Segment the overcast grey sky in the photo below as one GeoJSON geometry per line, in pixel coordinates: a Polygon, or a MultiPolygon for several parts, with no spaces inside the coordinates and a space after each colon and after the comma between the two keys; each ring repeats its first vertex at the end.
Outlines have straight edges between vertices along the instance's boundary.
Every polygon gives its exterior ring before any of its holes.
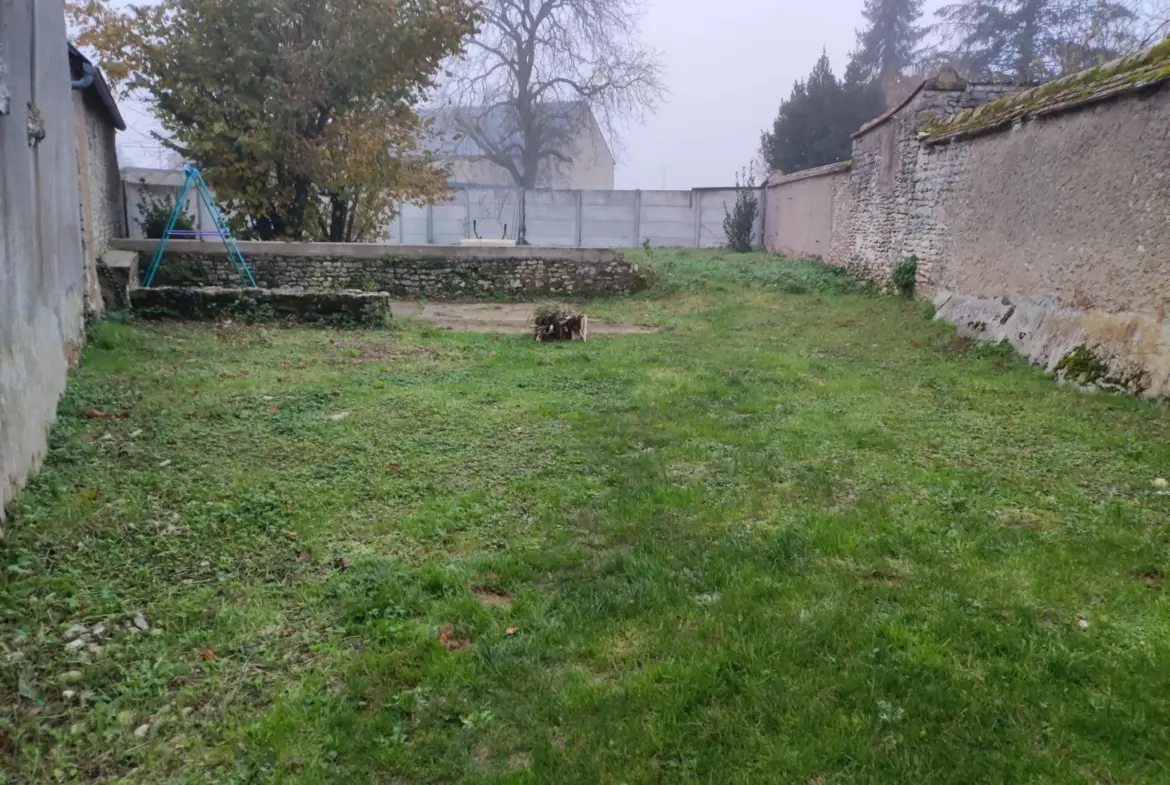
{"type": "MultiPolygon", "coordinates": [[[[643,124],[625,128],[616,175],[617,189],[684,189],[731,184],[736,171],[757,157],[760,131],[771,123],[794,81],[807,75],[823,49],[827,50],[837,74],[841,75],[861,21],[862,0],[647,0],[647,13],[642,23],[643,40],[661,52],[670,94],[653,115],[647,115],[643,124]]],[[[133,130],[123,135],[124,165],[159,166],[158,148],[147,136],[157,125],[142,107],[126,106],[124,111],[133,130]]],[[[941,3],[936,0],[927,4],[932,9],[941,3]]]]}
{"type": "Polygon", "coordinates": [[[807,75],[824,48],[839,75],[854,42],[863,0],[647,0],[648,11],[642,26],[644,40],[661,52],[671,94],[653,116],[647,117],[644,126],[627,129],[616,175],[616,188],[679,189],[730,184],[737,170],[751,162],[758,152],[760,131],[772,122],[782,99],[788,96],[794,81],[807,75]]]}

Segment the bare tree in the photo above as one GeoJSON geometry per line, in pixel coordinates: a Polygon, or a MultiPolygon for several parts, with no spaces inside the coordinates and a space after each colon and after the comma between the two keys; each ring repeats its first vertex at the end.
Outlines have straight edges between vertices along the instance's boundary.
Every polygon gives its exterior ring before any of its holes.
{"type": "Polygon", "coordinates": [[[452,67],[444,98],[451,106],[435,114],[441,131],[455,131],[469,139],[484,157],[506,170],[519,188],[534,188],[543,172],[572,161],[572,143],[582,124],[594,120],[616,146],[621,122],[640,119],[646,111],[654,108],[665,92],[659,55],[639,41],[638,24],[642,15],[642,0],[484,0],[481,6],[482,28],[468,47],[467,55],[452,67]]]}

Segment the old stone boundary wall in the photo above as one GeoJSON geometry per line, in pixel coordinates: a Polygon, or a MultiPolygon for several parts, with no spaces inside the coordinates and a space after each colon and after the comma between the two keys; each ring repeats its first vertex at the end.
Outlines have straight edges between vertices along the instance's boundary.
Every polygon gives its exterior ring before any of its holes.
{"type": "Polygon", "coordinates": [[[798,203],[787,219],[767,221],[766,245],[770,250],[820,258],[879,282],[888,281],[894,264],[911,256],[918,258],[918,292],[934,299],[940,317],[956,324],[962,334],[992,341],[1008,340],[1025,358],[1078,382],[1125,389],[1150,398],[1170,396],[1170,164],[1170,45],[1169,41],[1135,56],[1033,88],[969,84],[948,71],[924,83],[906,102],[856,133],[851,164],[770,179],[768,205],[798,203]]]}
{"type": "MultiPolygon", "coordinates": [[[[465,298],[599,297],[630,294],[648,287],[648,275],[615,251],[598,249],[468,246],[395,246],[371,244],[287,243],[243,242],[238,244],[259,287],[272,289],[325,290],[361,289],[408,297],[465,298]]],[[[163,286],[240,286],[240,280],[219,242],[171,241],[153,284],[163,286]]],[[[112,247],[139,252],[139,281],[144,278],[158,243],[152,240],[119,240],[112,247]]]]}

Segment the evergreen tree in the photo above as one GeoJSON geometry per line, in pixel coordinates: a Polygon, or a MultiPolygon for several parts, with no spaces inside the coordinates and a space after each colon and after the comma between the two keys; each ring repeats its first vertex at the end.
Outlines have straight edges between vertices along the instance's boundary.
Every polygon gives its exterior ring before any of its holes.
{"type": "Polygon", "coordinates": [[[788,99],[783,101],[771,130],[765,130],[761,137],[762,153],[772,171],[793,172],[846,160],[851,157],[853,133],[865,122],[882,112],[881,92],[875,83],[863,79],[861,66],[851,63],[844,84],[835,77],[828,56],[823,53],[807,79],[796,82],[788,99]]]}
{"type": "Polygon", "coordinates": [[[1127,43],[1127,33],[1135,19],[1133,11],[1121,4],[1100,0],[965,0],[942,7],[937,13],[952,48],[942,56],[974,78],[1003,77],[1022,82],[1032,82],[1088,67],[1120,55],[1131,48],[1127,43]]]}
{"type": "Polygon", "coordinates": [[[859,49],[856,59],[869,78],[883,79],[904,73],[911,68],[917,58],[919,46],[925,34],[925,29],[917,24],[922,15],[923,0],[866,0],[862,14],[868,23],[868,28],[857,33],[859,49]]]}

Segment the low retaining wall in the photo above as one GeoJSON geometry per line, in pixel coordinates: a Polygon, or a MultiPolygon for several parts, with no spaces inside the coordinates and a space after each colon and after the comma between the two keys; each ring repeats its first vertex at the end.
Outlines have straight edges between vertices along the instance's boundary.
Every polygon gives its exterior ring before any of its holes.
{"type": "Polygon", "coordinates": [[[390,297],[384,293],[346,292],[304,292],[300,291],[217,287],[162,287],[132,289],[129,296],[132,308],[138,313],[149,318],[171,318],[205,320],[231,318],[259,321],[282,319],[306,323],[338,324],[375,327],[386,326],[390,320],[390,297]]]}
{"type": "MultiPolygon", "coordinates": [[[[396,296],[441,298],[504,297],[516,300],[542,296],[597,297],[629,294],[647,288],[648,276],[615,251],[602,249],[448,246],[396,246],[369,244],[285,243],[240,242],[240,247],[260,288],[322,291],[352,289],[384,291],[396,296]]],[[[158,285],[191,286],[238,286],[240,282],[221,245],[209,242],[171,241],[153,284],[158,285]]],[[[140,252],[139,273],[144,277],[158,241],[117,241],[116,248],[140,252]]]]}

